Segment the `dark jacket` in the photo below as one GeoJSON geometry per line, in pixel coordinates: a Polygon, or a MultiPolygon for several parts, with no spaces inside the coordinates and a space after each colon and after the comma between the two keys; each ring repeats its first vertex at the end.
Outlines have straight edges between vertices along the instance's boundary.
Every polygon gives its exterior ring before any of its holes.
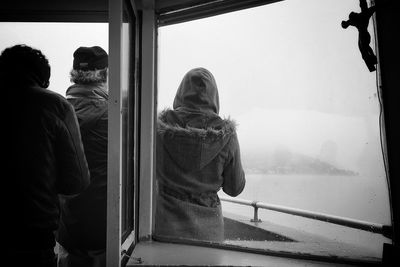
{"type": "Polygon", "coordinates": [[[58,242],[66,248],[77,248],[91,250],[105,249],[106,245],[107,198],[107,156],[108,134],[108,96],[106,87],[102,84],[86,85],[81,85],[75,84],[68,88],[66,95],[68,100],[74,106],[79,122],[85,153],[89,167],[91,178],[90,185],[85,191],[78,195],[71,198],[66,198],[62,208],[61,220],[58,238],[58,242]]]}
{"type": "Polygon", "coordinates": [[[174,110],[166,110],[159,115],[157,133],[157,166],[156,170],[158,191],[157,198],[155,230],[155,236],[186,238],[213,241],[222,241],[224,236],[221,207],[217,192],[221,189],[229,195],[236,196],[241,193],[245,185],[245,178],[240,159],[240,151],[234,123],[230,120],[221,119],[217,114],[219,109],[218,93],[215,81],[211,74],[206,69],[194,69],[185,76],[181,84],[174,101],[174,110]]]}
{"type": "Polygon", "coordinates": [[[21,246],[21,242],[28,244],[32,248],[52,248],[55,244],[54,231],[58,228],[59,218],[59,203],[58,194],[70,195],[83,191],[89,183],[89,173],[81,142],[81,138],[76,116],[72,105],[60,95],[51,91],[35,86],[21,88],[2,88],[4,102],[2,108],[7,107],[8,113],[3,113],[3,144],[4,166],[3,170],[6,175],[2,176],[2,196],[6,196],[5,207],[2,211],[2,221],[6,224],[3,229],[6,237],[4,244],[13,248],[21,246]]]}

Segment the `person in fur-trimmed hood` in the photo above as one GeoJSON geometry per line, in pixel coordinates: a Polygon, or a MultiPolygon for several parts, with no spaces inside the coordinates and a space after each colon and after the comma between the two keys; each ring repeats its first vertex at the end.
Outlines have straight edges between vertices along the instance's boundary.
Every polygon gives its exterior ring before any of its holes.
{"type": "Polygon", "coordinates": [[[157,169],[157,187],[158,191],[156,207],[155,238],[171,237],[221,242],[224,238],[224,227],[220,201],[217,192],[221,189],[230,196],[238,196],[245,187],[245,176],[241,163],[239,145],[235,128],[235,123],[229,119],[223,119],[219,117],[219,99],[217,87],[214,77],[209,71],[203,68],[196,68],[189,71],[184,77],[177,91],[173,105],[173,110],[169,109],[165,110],[159,114],[157,129],[157,169]]]}

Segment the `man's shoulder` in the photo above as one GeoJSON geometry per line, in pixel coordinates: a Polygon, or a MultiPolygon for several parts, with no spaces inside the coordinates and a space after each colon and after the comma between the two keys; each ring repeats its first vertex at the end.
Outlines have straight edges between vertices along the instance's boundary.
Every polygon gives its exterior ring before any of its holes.
{"type": "Polygon", "coordinates": [[[56,104],[65,105],[69,106],[70,104],[66,98],[62,95],[58,93],[51,90],[45,89],[46,90],[41,90],[42,97],[45,99],[52,100],[52,102],[56,104]]]}
{"type": "Polygon", "coordinates": [[[46,89],[38,88],[37,92],[42,95],[42,96],[46,98],[53,99],[54,101],[67,102],[66,98],[60,94],[56,92],[49,89],[46,89]]]}
{"type": "Polygon", "coordinates": [[[60,117],[64,117],[65,113],[70,112],[74,109],[73,108],[72,106],[65,97],[58,93],[47,89],[39,88],[33,88],[31,97],[35,99],[36,105],[40,106],[45,110],[48,112],[56,113],[60,117]]]}

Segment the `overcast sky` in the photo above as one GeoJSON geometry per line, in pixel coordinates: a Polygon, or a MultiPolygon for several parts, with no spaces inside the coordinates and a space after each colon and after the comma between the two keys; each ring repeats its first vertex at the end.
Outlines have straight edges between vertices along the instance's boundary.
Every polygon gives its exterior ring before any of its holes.
{"type": "Polygon", "coordinates": [[[108,24],[80,23],[0,23],[0,32],[1,36],[0,43],[0,49],[1,51],[10,46],[18,44],[25,44],[35,48],[41,50],[48,59],[51,67],[51,76],[49,89],[57,92],[65,96],[65,91],[70,84],[69,77],[69,72],[71,71],[73,62],[73,52],[80,46],[90,46],[99,45],[108,51],[108,24]]]}
{"type": "Polygon", "coordinates": [[[359,11],[358,0],[286,0],[286,1],[197,21],[159,28],[160,41],[159,80],[160,107],[170,104],[181,79],[190,68],[201,66],[207,68],[213,73],[219,86],[222,113],[228,113],[233,116],[240,114],[249,107],[275,109],[275,108],[308,109],[351,115],[377,111],[374,107],[361,105],[357,102],[360,96],[373,96],[376,91],[375,82],[375,73],[370,73],[361,58],[357,45],[357,31],[351,27],[346,30],[341,28],[340,21],[346,19],[350,11],[359,11]]]}

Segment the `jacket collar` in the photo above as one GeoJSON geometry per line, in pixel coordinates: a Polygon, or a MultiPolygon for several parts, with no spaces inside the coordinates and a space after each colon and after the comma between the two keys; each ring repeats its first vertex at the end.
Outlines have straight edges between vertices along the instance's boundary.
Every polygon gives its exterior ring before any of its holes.
{"type": "Polygon", "coordinates": [[[95,99],[103,99],[108,100],[108,91],[107,84],[103,83],[97,83],[95,84],[75,84],[71,86],[67,89],[66,94],[67,99],[74,98],[82,98],[80,97],[95,99]]]}

